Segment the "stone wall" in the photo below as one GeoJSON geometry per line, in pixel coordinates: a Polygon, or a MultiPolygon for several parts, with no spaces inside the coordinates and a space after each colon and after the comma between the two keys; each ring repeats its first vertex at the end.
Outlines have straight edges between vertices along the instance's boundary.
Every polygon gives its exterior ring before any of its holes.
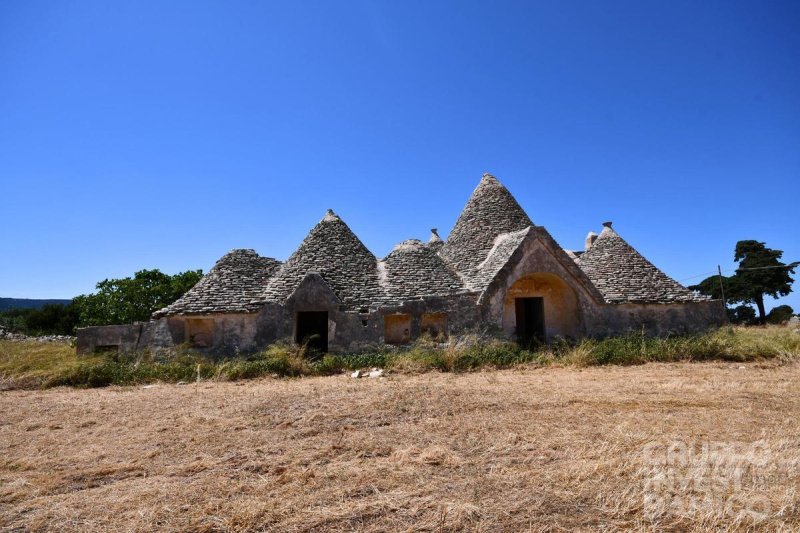
{"type": "Polygon", "coordinates": [[[602,306],[587,324],[587,335],[593,337],[604,337],[642,331],[647,335],[657,336],[690,334],[704,331],[728,322],[721,300],[664,304],[616,304],[602,306]]]}
{"type": "Polygon", "coordinates": [[[410,336],[412,340],[420,336],[423,328],[422,317],[428,313],[445,313],[449,334],[458,334],[481,325],[475,294],[443,297],[431,297],[405,302],[399,305],[349,310],[340,305],[321,285],[314,289],[297,293],[283,306],[268,303],[258,315],[257,324],[256,344],[264,346],[280,340],[295,341],[295,314],[302,311],[328,311],[329,352],[338,353],[357,352],[384,345],[384,319],[385,315],[410,314],[410,336]]]}
{"type": "Polygon", "coordinates": [[[561,278],[553,274],[547,273],[537,273],[524,276],[512,284],[507,290],[503,301],[502,328],[506,335],[514,335],[517,326],[516,303],[517,298],[537,297],[542,298],[545,311],[545,318],[544,322],[546,338],[551,339],[556,337],[571,338],[579,338],[583,331],[583,322],[577,297],[574,290],[561,278]]]}
{"type": "MultiPolygon", "coordinates": [[[[267,304],[260,313],[175,316],[163,318],[147,323],[82,328],[78,330],[76,350],[80,356],[104,350],[119,350],[122,354],[150,350],[156,353],[183,345],[191,347],[189,322],[201,318],[213,321],[213,342],[207,346],[193,346],[195,350],[216,357],[223,357],[260,350],[272,343],[282,340],[293,342],[295,338],[295,316],[298,311],[328,311],[329,350],[334,353],[353,353],[382,346],[385,341],[385,317],[401,314],[410,316],[410,340],[415,340],[423,334],[425,314],[435,313],[440,321],[443,313],[449,336],[479,329],[492,330],[509,338],[514,336],[513,323],[509,323],[509,314],[505,293],[501,293],[484,307],[476,305],[476,295],[422,299],[406,302],[401,305],[356,311],[344,310],[338,303],[325,298],[313,299],[311,293],[282,305],[267,304]],[[491,305],[497,305],[500,313],[492,314],[491,305]],[[485,316],[494,317],[492,322],[485,316]]],[[[720,301],[699,302],[676,304],[595,304],[589,299],[581,299],[578,291],[567,302],[572,302],[561,315],[553,314],[552,301],[544,300],[548,338],[580,336],[601,337],[644,331],[648,335],[684,334],[698,332],[726,323],[726,318],[720,301]],[[576,311],[578,315],[572,323],[567,320],[571,311],[576,311]]]]}
{"type": "Polygon", "coordinates": [[[77,355],[85,355],[105,350],[114,350],[124,353],[130,353],[147,350],[156,352],[175,348],[184,345],[202,353],[214,356],[226,356],[254,351],[260,347],[256,342],[257,313],[232,313],[225,314],[175,316],[162,318],[146,323],[139,323],[124,325],[98,326],[79,329],[77,333],[76,350],[77,355]],[[192,321],[205,320],[210,321],[209,336],[201,343],[193,344],[191,333],[192,321]]]}
{"type": "Polygon", "coordinates": [[[135,352],[139,349],[142,332],[146,325],[141,323],[136,323],[127,325],[95,326],[77,329],[76,351],[77,355],[86,355],[100,351],[113,350],[125,353],[135,352]]]}
{"type": "Polygon", "coordinates": [[[598,306],[602,305],[595,294],[585,288],[580,281],[576,280],[570,268],[563,261],[573,261],[567,257],[559,258],[542,240],[530,239],[516,253],[520,254],[518,260],[510,260],[489,286],[482,297],[482,312],[484,321],[502,330],[506,337],[513,338],[516,324],[513,308],[513,296],[540,296],[545,298],[545,324],[548,341],[557,337],[578,338],[586,334],[585,322],[593,319],[598,313],[598,306]]]}
{"type": "Polygon", "coordinates": [[[645,331],[648,335],[682,334],[699,332],[728,322],[721,301],[702,301],[661,304],[608,304],[598,298],[596,292],[574,277],[568,267],[540,240],[525,241],[518,260],[510,260],[481,298],[484,322],[501,328],[507,337],[512,338],[514,334],[515,320],[512,303],[515,296],[540,296],[545,298],[545,324],[549,341],[558,337],[599,337],[645,331]]]}

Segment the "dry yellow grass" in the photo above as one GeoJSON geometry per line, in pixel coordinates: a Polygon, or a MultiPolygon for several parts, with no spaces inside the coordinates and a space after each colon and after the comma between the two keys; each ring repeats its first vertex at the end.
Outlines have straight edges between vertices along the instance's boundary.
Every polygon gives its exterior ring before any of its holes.
{"type": "Polygon", "coordinates": [[[800,366],[795,363],[675,363],[629,367],[535,368],[462,374],[431,374],[355,380],[344,376],[85,390],[8,391],[0,394],[0,528],[10,530],[135,531],[358,530],[491,531],[764,529],[789,531],[800,529],[800,423],[800,366]]]}

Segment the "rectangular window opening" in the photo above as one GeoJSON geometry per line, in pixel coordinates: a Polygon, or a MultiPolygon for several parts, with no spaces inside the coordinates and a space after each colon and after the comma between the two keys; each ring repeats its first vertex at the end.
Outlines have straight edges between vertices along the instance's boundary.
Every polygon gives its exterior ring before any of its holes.
{"type": "Polygon", "coordinates": [[[119,351],[119,345],[114,344],[112,345],[98,345],[94,347],[93,352],[97,354],[102,354],[111,353],[119,351]]]}
{"type": "Polygon", "coordinates": [[[421,318],[421,332],[423,335],[427,335],[436,340],[446,340],[448,335],[447,320],[447,313],[437,312],[439,313],[424,313],[421,318]]]}
{"type": "Polygon", "coordinates": [[[411,315],[407,314],[393,314],[384,316],[384,340],[386,344],[395,344],[400,345],[409,343],[411,339],[411,315]]]}
{"type": "Polygon", "coordinates": [[[187,341],[192,347],[199,348],[205,348],[213,346],[214,342],[214,319],[210,318],[191,318],[186,320],[186,337],[187,341]]]}

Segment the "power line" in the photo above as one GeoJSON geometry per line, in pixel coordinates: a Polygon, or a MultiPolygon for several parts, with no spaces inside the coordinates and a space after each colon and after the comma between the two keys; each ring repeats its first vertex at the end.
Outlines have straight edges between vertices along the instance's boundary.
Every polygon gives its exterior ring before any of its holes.
{"type": "Polygon", "coordinates": [[[721,275],[722,272],[733,272],[768,269],[792,269],[800,266],[800,262],[794,262],[787,265],[783,265],[759,267],[742,267],[734,269],[721,269],[691,276],[677,281],[681,282],[690,280],[705,276],[706,277],[716,274],[721,275]]]}
{"type": "Polygon", "coordinates": [[[687,281],[693,279],[694,279],[705,276],[707,277],[718,272],[715,271],[705,273],[696,275],[678,280],[680,282],[687,281]]]}
{"type": "Polygon", "coordinates": [[[800,265],[800,263],[796,262],[788,265],[771,266],[757,267],[741,267],[734,270],[737,271],[752,270],[773,269],[779,268],[782,269],[792,269],[800,265]]]}

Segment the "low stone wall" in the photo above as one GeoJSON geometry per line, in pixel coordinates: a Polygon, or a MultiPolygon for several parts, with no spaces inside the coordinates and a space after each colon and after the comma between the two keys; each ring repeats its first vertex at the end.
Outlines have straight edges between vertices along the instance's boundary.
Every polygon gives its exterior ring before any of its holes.
{"type": "Polygon", "coordinates": [[[149,322],[124,325],[97,326],[77,329],[76,353],[80,356],[107,350],[113,350],[122,353],[132,353],[149,349],[155,351],[173,349],[184,344],[199,352],[214,356],[224,356],[253,351],[260,347],[256,343],[256,315],[257,314],[224,314],[175,316],[162,318],[149,322]],[[201,321],[210,321],[210,329],[207,342],[201,344],[193,338],[192,324],[201,321]]]}
{"type": "Polygon", "coordinates": [[[636,332],[652,336],[681,335],[701,332],[727,323],[727,317],[720,300],[666,304],[618,304],[599,307],[593,315],[593,320],[587,324],[587,335],[593,337],[605,337],[636,332]]]}
{"type": "Polygon", "coordinates": [[[74,336],[62,335],[50,335],[30,336],[19,333],[15,333],[0,326],[0,340],[17,341],[17,342],[28,341],[33,341],[45,343],[62,343],[67,344],[74,343],[76,339],[74,336]]]}
{"type": "Polygon", "coordinates": [[[139,323],[125,325],[95,326],[77,329],[76,351],[77,355],[88,355],[99,351],[112,350],[124,353],[134,352],[140,349],[140,341],[145,324],[139,323]]]}

